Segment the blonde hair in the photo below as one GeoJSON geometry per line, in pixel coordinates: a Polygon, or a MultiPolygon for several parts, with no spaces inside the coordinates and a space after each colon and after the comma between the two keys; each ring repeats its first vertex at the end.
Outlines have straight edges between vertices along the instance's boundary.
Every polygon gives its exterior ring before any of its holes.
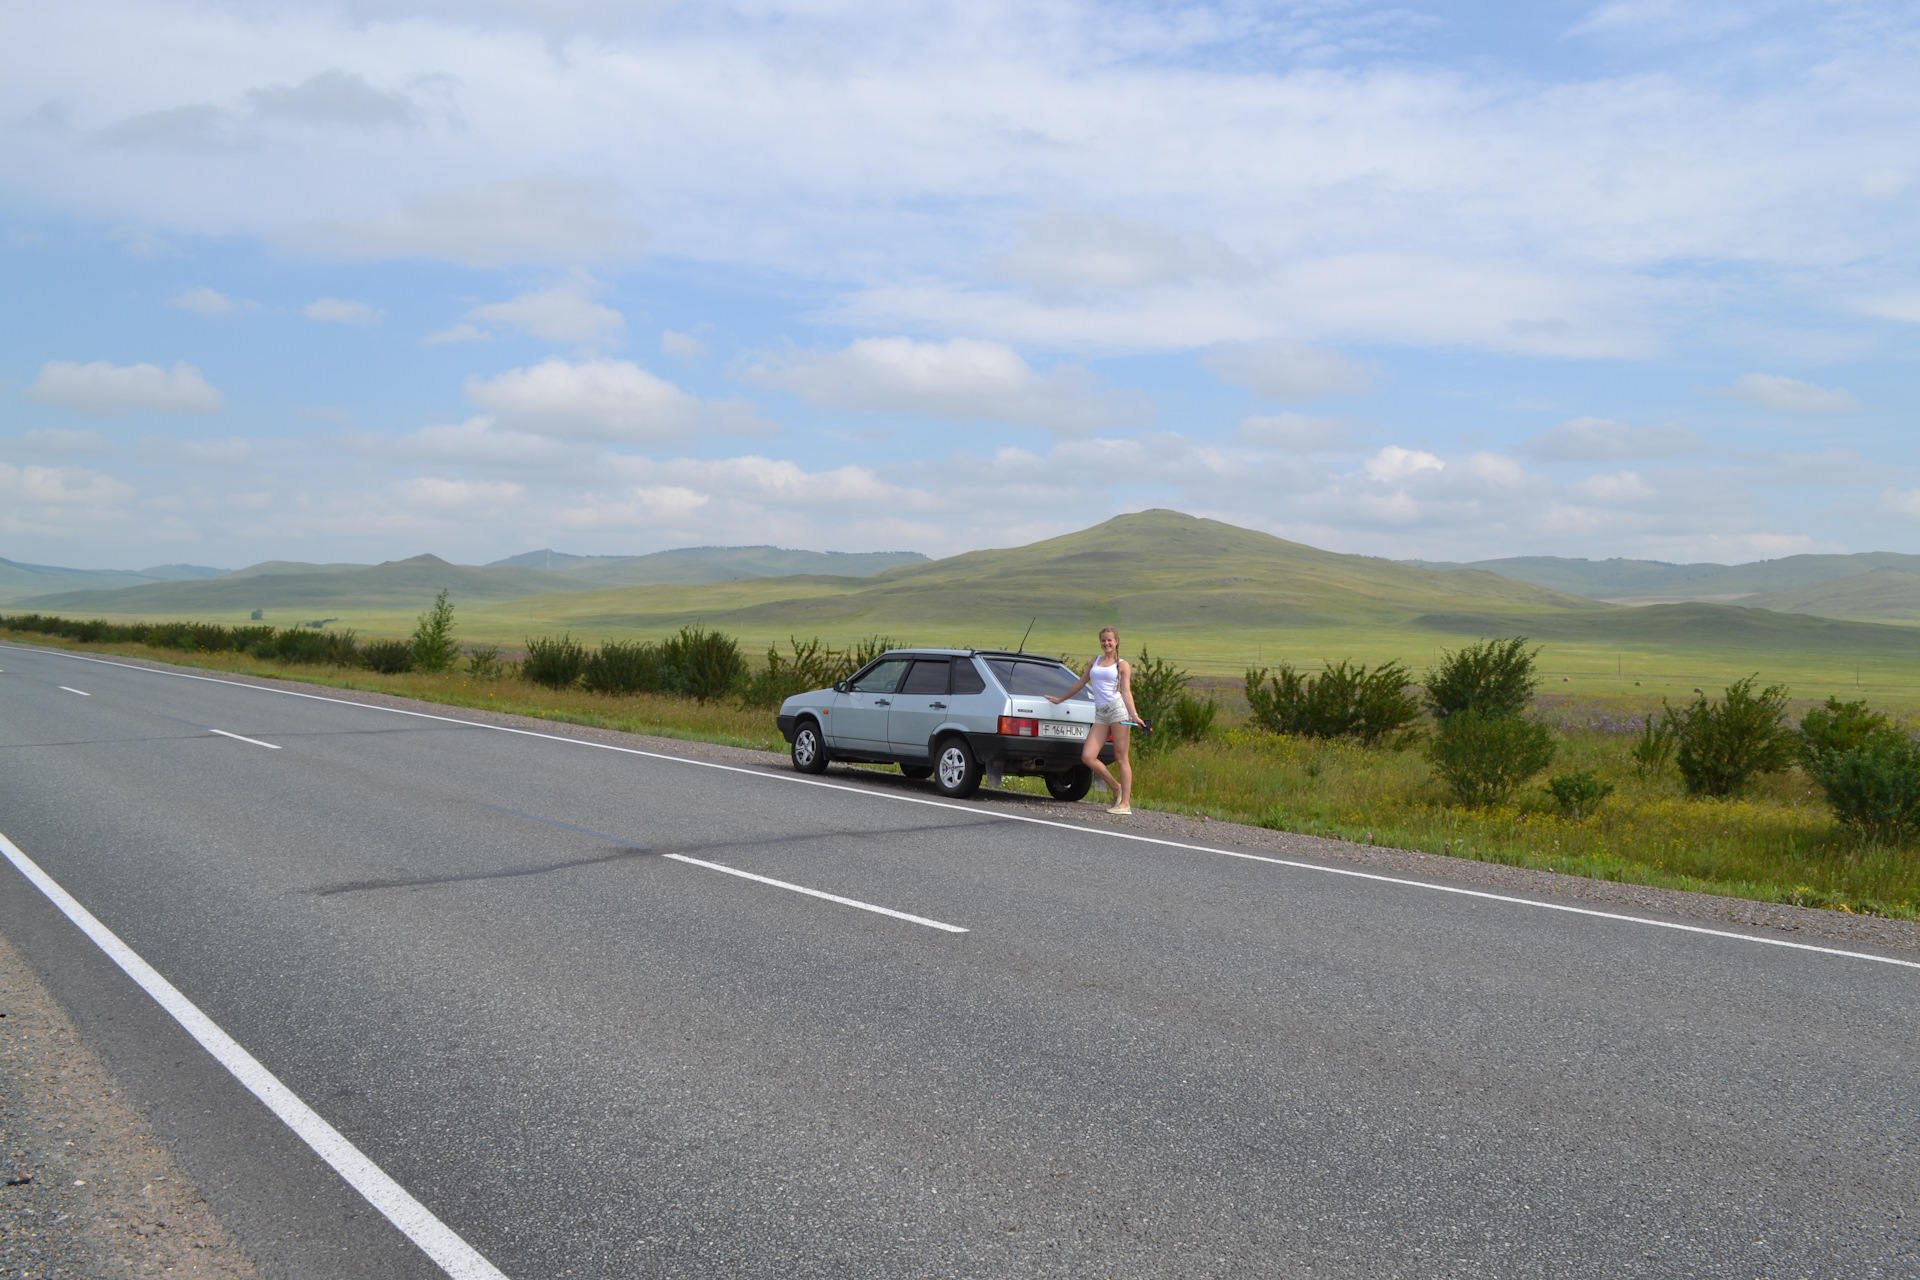
{"type": "Polygon", "coordinates": [[[1113,634],[1117,647],[1120,639],[1120,637],[1116,627],[1108,626],[1102,628],[1099,632],[1097,638],[1103,638],[1109,634],[1113,634]]]}

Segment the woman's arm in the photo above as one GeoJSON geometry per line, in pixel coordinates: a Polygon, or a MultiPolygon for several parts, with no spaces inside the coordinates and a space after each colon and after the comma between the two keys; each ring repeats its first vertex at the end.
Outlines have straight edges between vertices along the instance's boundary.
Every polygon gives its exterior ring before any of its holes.
{"type": "Polygon", "coordinates": [[[1048,696],[1049,701],[1057,705],[1071,698],[1086,686],[1090,677],[1091,664],[1090,663],[1089,672],[1081,676],[1071,688],[1058,697],[1048,696]]]}

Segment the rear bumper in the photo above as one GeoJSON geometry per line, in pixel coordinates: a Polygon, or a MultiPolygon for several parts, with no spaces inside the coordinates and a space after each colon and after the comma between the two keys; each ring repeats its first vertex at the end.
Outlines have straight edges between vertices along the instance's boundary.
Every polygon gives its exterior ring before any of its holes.
{"type": "MultiPolygon", "coordinates": [[[[970,732],[967,737],[976,756],[983,764],[998,763],[1005,769],[1038,773],[1062,772],[1080,763],[1085,740],[1050,739],[970,732]]],[[[1110,740],[1101,748],[1100,759],[1110,764],[1114,757],[1110,740]]]]}

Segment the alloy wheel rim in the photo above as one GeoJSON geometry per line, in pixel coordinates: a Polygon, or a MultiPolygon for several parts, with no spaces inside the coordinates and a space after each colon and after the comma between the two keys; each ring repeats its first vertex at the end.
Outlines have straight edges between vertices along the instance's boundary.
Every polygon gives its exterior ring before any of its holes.
{"type": "Polygon", "coordinates": [[[965,756],[956,748],[950,748],[942,754],[940,761],[940,779],[943,785],[950,787],[958,786],[964,777],[966,768],[965,756]]]}

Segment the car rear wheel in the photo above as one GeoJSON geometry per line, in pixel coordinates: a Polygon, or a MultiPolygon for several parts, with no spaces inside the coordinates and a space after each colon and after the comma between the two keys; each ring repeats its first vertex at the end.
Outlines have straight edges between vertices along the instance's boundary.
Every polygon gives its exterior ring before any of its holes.
{"type": "Polygon", "coordinates": [[[817,722],[806,718],[796,727],[791,746],[791,757],[794,768],[799,772],[809,774],[823,773],[830,761],[817,722]]]}
{"type": "Polygon", "coordinates": [[[900,766],[902,775],[911,780],[923,780],[932,776],[934,770],[932,765],[907,764],[903,762],[900,766]]]}
{"type": "Polygon", "coordinates": [[[934,778],[937,788],[944,794],[953,798],[967,798],[978,789],[982,776],[982,768],[976,756],[964,738],[950,737],[938,747],[934,764],[934,778]]]}
{"type": "Polygon", "coordinates": [[[1057,800],[1068,802],[1078,802],[1086,796],[1091,788],[1093,778],[1091,768],[1081,763],[1065,773],[1046,775],[1045,782],[1049,794],[1057,800]]]}

